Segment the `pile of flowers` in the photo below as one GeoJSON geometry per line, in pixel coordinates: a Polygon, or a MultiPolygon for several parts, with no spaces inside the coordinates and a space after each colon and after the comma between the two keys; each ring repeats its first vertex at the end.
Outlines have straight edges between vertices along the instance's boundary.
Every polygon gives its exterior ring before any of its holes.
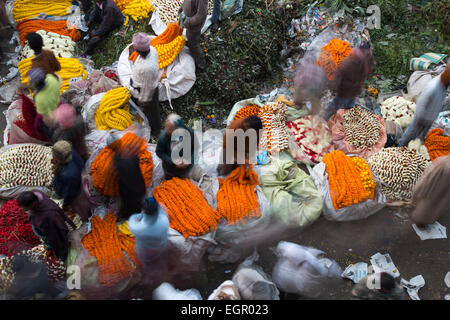
{"type": "Polygon", "coordinates": [[[98,130],[105,130],[116,129],[121,131],[131,126],[133,117],[128,106],[126,106],[132,95],[126,87],[119,87],[108,91],[102,98],[98,107],[95,113],[95,120],[98,130]]]}
{"type": "Polygon", "coordinates": [[[28,20],[24,20],[17,24],[16,28],[19,32],[19,36],[21,45],[25,45],[26,39],[26,35],[32,32],[45,31],[55,33],[61,35],[70,37],[72,41],[77,41],[81,39],[81,32],[75,28],[68,28],[67,21],[63,20],[55,21],[47,20],[43,20],[32,19],[28,20]]]}
{"type": "Polygon", "coordinates": [[[160,69],[164,68],[171,64],[174,60],[179,54],[183,48],[185,44],[186,40],[182,34],[182,30],[180,26],[176,23],[170,23],[164,32],[158,36],[151,40],[151,45],[154,46],[158,54],[158,61],[160,69]]]}
{"type": "Polygon", "coordinates": [[[64,16],[69,14],[72,6],[72,0],[60,0],[56,1],[42,0],[16,0],[13,7],[12,14],[15,22],[19,22],[26,19],[37,17],[44,13],[48,16],[64,16]]]}
{"type": "Polygon", "coordinates": [[[235,114],[234,119],[235,120],[240,119],[244,119],[248,117],[258,115],[260,110],[260,108],[258,105],[254,104],[252,105],[248,105],[243,107],[235,114]]]}
{"type": "Polygon", "coordinates": [[[380,121],[376,115],[366,110],[359,106],[355,106],[345,113],[344,118],[343,126],[345,133],[345,138],[347,142],[355,148],[361,148],[371,150],[372,148],[380,138],[380,130],[381,128],[380,121]]]}
{"type": "Polygon", "coordinates": [[[320,66],[329,80],[333,80],[337,69],[339,65],[351,52],[351,48],[349,43],[345,41],[334,38],[326,46],[322,47],[320,55],[315,63],[320,66]]]}
{"type": "MultiPolygon", "coordinates": [[[[179,10],[183,3],[183,0],[155,0],[151,3],[162,22],[167,25],[174,22],[178,22],[179,14],[179,10]]],[[[208,0],[208,15],[212,15],[213,5],[213,0],[208,0]]]]}
{"type": "Polygon", "coordinates": [[[430,158],[432,161],[438,157],[450,155],[450,137],[444,136],[444,131],[440,128],[436,128],[431,130],[430,130],[425,139],[424,144],[428,151],[430,158]]]}
{"type": "MultiPolygon", "coordinates": [[[[65,58],[71,58],[74,56],[76,44],[70,37],[56,33],[46,31],[42,30],[35,32],[41,35],[43,39],[44,49],[50,50],[54,53],[56,57],[65,58]]],[[[34,51],[26,44],[21,50],[19,54],[19,58],[20,60],[33,57],[34,51]]]]}
{"type": "Polygon", "coordinates": [[[405,128],[412,122],[414,115],[416,107],[415,103],[400,96],[395,96],[385,100],[380,106],[382,115],[386,121],[394,121],[403,128],[405,128]]]}
{"type": "Polygon", "coordinates": [[[261,119],[263,127],[263,132],[260,144],[265,149],[270,153],[275,152],[280,152],[283,150],[288,148],[289,134],[286,127],[285,123],[288,111],[287,107],[284,103],[280,102],[274,102],[263,105],[260,109],[259,116],[261,119]]]}

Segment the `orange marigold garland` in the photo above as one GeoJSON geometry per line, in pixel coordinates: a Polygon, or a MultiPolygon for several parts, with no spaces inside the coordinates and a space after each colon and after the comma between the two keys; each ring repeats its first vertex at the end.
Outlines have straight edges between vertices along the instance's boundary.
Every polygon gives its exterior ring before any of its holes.
{"type": "Polygon", "coordinates": [[[334,38],[326,46],[322,47],[322,50],[315,64],[319,65],[325,73],[329,80],[333,80],[336,71],[341,61],[347,57],[351,52],[351,48],[349,43],[345,41],[334,38]]]}
{"type": "Polygon", "coordinates": [[[248,105],[243,107],[235,114],[234,119],[234,120],[238,119],[242,119],[246,118],[250,116],[258,115],[260,110],[260,108],[258,105],[254,104],[250,105],[248,105]]]}
{"type": "Polygon", "coordinates": [[[158,203],[166,207],[169,215],[169,222],[171,228],[180,232],[186,238],[189,236],[200,236],[217,229],[217,225],[220,221],[220,216],[206,201],[200,189],[190,182],[189,179],[173,178],[164,182],[155,188],[153,194],[158,203]]]}
{"type": "Polygon", "coordinates": [[[234,224],[245,217],[260,217],[261,213],[255,192],[255,188],[258,184],[258,176],[251,168],[246,170],[244,166],[238,166],[229,176],[224,179],[219,179],[220,188],[217,194],[217,210],[219,214],[227,219],[227,224],[229,225],[234,224]]]}
{"type": "Polygon", "coordinates": [[[107,196],[119,196],[119,188],[117,178],[117,174],[114,168],[113,158],[115,152],[118,152],[125,156],[132,154],[137,154],[138,156],[140,169],[144,179],[146,187],[151,183],[153,170],[153,162],[151,153],[147,150],[147,144],[145,140],[130,132],[125,134],[122,138],[105,147],[97,156],[94,160],[91,166],[90,173],[93,178],[93,185],[98,191],[107,196]]]}
{"type": "Polygon", "coordinates": [[[428,151],[430,158],[432,161],[438,157],[445,156],[450,154],[450,137],[445,136],[443,135],[444,131],[439,128],[435,128],[428,133],[424,141],[424,145],[425,145],[428,151]]]}
{"type": "Polygon", "coordinates": [[[365,201],[369,199],[373,199],[373,195],[368,193],[362,181],[360,172],[350,157],[346,156],[342,151],[336,150],[325,155],[323,161],[326,165],[326,169],[328,173],[329,189],[332,202],[335,210],[345,206],[351,206],[365,201]]]}
{"type": "Polygon", "coordinates": [[[116,216],[111,213],[107,213],[102,220],[98,215],[92,216],[91,221],[92,231],[83,237],[82,242],[85,249],[87,249],[92,256],[96,257],[98,263],[99,277],[99,282],[105,286],[110,287],[115,285],[121,281],[127,279],[132,275],[137,275],[136,270],[131,263],[139,270],[141,267],[141,263],[137,255],[135,248],[135,239],[118,231],[116,223],[116,216]]]}
{"type": "Polygon", "coordinates": [[[17,24],[16,28],[19,32],[19,36],[20,40],[22,46],[25,45],[27,33],[36,32],[40,30],[56,33],[61,35],[68,36],[75,42],[81,39],[81,32],[75,28],[69,29],[67,25],[67,21],[65,20],[56,21],[46,20],[30,19],[32,20],[24,20],[17,24]]]}

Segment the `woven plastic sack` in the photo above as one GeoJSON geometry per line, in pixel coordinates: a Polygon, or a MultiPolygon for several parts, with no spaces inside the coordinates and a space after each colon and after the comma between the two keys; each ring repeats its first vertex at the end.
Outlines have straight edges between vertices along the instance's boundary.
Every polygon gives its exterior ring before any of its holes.
{"type": "Polygon", "coordinates": [[[296,294],[311,298],[316,298],[325,292],[330,281],[339,280],[342,270],[336,262],[325,258],[320,258],[321,255],[325,254],[324,252],[314,248],[302,246],[291,242],[282,241],[277,244],[276,253],[278,259],[273,269],[272,278],[277,287],[284,292],[296,294]]]}
{"type": "Polygon", "coordinates": [[[270,202],[271,211],[273,215],[281,220],[288,225],[306,226],[311,224],[320,217],[322,210],[323,202],[321,194],[317,189],[312,179],[293,162],[285,160],[273,160],[271,165],[265,166],[261,168],[260,184],[265,195],[270,202]]]}
{"type": "Polygon", "coordinates": [[[382,209],[386,206],[386,197],[378,190],[378,186],[376,187],[374,199],[370,200],[351,206],[341,208],[336,211],[334,208],[331,198],[329,189],[328,176],[325,163],[321,162],[312,169],[311,176],[318,190],[322,195],[324,203],[323,210],[323,214],[326,219],[332,221],[350,221],[364,219],[374,214],[382,209]]]}
{"type": "MultiPolygon", "coordinates": [[[[159,101],[170,101],[186,94],[193,86],[196,80],[194,60],[190,54],[189,49],[185,46],[171,64],[167,67],[166,76],[167,78],[159,82],[158,91],[159,89],[159,101]]],[[[119,58],[118,65],[118,75],[123,86],[130,88],[130,80],[132,73],[132,62],[128,60],[129,54],[129,49],[130,43],[122,52],[119,58]]],[[[165,69],[159,69],[158,79],[161,79],[165,69]]],[[[149,37],[153,39],[154,35],[149,37]]]]}
{"type": "Polygon", "coordinates": [[[383,119],[378,115],[374,114],[378,119],[380,123],[379,137],[378,141],[374,144],[370,150],[365,148],[355,148],[346,140],[344,128],[343,129],[344,115],[352,109],[339,109],[329,120],[328,122],[330,129],[331,127],[333,143],[335,150],[340,150],[347,154],[352,154],[360,157],[366,159],[381,150],[385,145],[387,141],[386,127],[383,119]]]}
{"type": "Polygon", "coordinates": [[[406,97],[414,101],[415,101],[420,94],[424,88],[432,79],[441,74],[445,70],[446,66],[445,64],[436,67],[432,70],[418,71],[413,72],[410,77],[408,81],[407,86],[408,93],[406,97]]]}

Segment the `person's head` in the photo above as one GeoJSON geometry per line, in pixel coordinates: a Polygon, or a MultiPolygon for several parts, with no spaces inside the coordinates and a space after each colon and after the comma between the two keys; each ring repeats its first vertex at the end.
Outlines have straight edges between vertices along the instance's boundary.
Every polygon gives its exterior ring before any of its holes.
{"type": "Polygon", "coordinates": [[[33,192],[29,191],[25,191],[20,194],[17,199],[17,203],[19,207],[25,211],[27,211],[31,210],[36,206],[38,202],[38,198],[33,192]]]}
{"type": "Polygon", "coordinates": [[[54,112],[55,118],[58,123],[62,129],[67,129],[72,127],[73,126],[77,116],[75,108],[72,105],[68,104],[61,104],[54,112]]]}
{"type": "Polygon", "coordinates": [[[42,36],[37,33],[33,32],[26,34],[26,40],[27,40],[30,47],[35,53],[40,53],[42,50],[43,44],[43,40],[42,36]]]}
{"type": "Polygon", "coordinates": [[[72,145],[69,141],[63,140],[59,140],[53,145],[52,150],[53,154],[53,158],[52,160],[54,164],[59,165],[63,165],[67,163],[71,160],[72,152],[72,145]]]}
{"type": "Polygon", "coordinates": [[[154,197],[148,197],[144,199],[142,207],[143,208],[143,212],[148,215],[154,215],[158,213],[159,206],[157,202],[154,197]]]}
{"type": "Polygon", "coordinates": [[[305,101],[310,100],[316,100],[320,99],[326,89],[327,89],[328,81],[325,74],[322,69],[317,65],[312,62],[305,62],[298,66],[294,79],[295,97],[295,103],[300,104],[305,101]]]}
{"type": "Polygon", "coordinates": [[[32,89],[35,90],[40,90],[45,87],[46,83],[45,82],[46,74],[45,72],[42,68],[37,67],[30,69],[30,70],[27,75],[29,79],[29,83],[32,89]]]}
{"type": "Polygon", "coordinates": [[[395,287],[395,280],[393,276],[388,273],[384,272],[382,272],[379,274],[380,278],[380,291],[384,293],[390,293],[395,287]]]}
{"type": "Polygon", "coordinates": [[[165,132],[169,135],[171,135],[175,129],[176,129],[179,124],[181,120],[181,118],[179,115],[172,113],[167,118],[165,122],[165,132]]]}
{"type": "Polygon", "coordinates": [[[150,36],[145,33],[141,32],[139,32],[133,35],[132,44],[134,48],[139,54],[145,58],[148,54],[150,51],[150,36]]]}
{"type": "Polygon", "coordinates": [[[444,72],[441,75],[441,81],[447,89],[449,87],[450,83],[450,63],[448,63],[446,68],[444,72]]]}
{"type": "Polygon", "coordinates": [[[256,130],[257,134],[259,131],[260,130],[262,130],[262,124],[261,120],[258,116],[254,115],[255,116],[250,116],[244,119],[243,126],[244,124],[244,130],[252,129],[256,130]]]}

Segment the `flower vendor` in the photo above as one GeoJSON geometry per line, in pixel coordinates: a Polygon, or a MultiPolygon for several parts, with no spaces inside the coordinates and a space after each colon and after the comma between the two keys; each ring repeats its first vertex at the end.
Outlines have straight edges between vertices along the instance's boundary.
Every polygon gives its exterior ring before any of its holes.
{"type": "Polygon", "coordinates": [[[41,123],[42,129],[50,140],[55,126],[53,112],[58,106],[60,102],[60,83],[57,77],[49,73],[47,75],[44,70],[40,68],[33,68],[28,72],[29,82],[34,94],[34,100],[37,113],[42,116],[41,123]]]}
{"type": "Polygon", "coordinates": [[[418,138],[423,142],[432,124],[439,114],[443,109],[443,102],[446,97],[446,91],[450,84],[450,64],[447,64],[445,71],[439,76],[434,78],[430,81],[428,83],[417,98],[416,103],[416,109],[413,120],[409,125],[399,141],[399,146],[407,146],[411,140],[418,138]]]}
{"type": "Polygon", "coordinates": [[[134,63],[132,67],[132,74],[130,80],[130,84],[132,88],[131,93],[143,110],[150,122],[151,132],[154,137],[158,137],[161,130],[161,123],[159,99],[158,80],[159,69],[158,66],[158,55],[156,49],[152,46],[150,46],[150,36],[140,31],[133,36],[132,47],[139,55],[134,63]]]}
{"type": "Polygon", "coordinates": [[[355,104],[355,99],[361,92],[365,81],[373,71],[375,67],[375,61],[372,49],[368,44],[363,43],[360,47],[353,49],[350,55],[348,56],[340,63],[333,80],[331,82],[331,86],[333,91],[336,95],[332,102],[328,106],[325,111],[324,117],[327,122],[329,118],[340,109],[347,109],[352,108],[355,104]]]}
{"type": "Polygon", "coordinates": [[[161,208],[153,197],[149,197],[144,199],[143,208],[143,212],[133,214],[129,219],[128,224],[130,231],[136,238],[135,247],[140,260],[144,269],[144,283],[156,286],[163,282],[168,268],[167,261],[168,239],[169,221],[167,213],[161,208]]]}
{"type": "Polygon", "coordinates": [[[193,130],[184,124],[179,115],[175,114],[170,114],[165,121],[165,128],[162,132],[158,140],[156,150],[157,156],[162,160],[165,177],[168,180],[174,177],[184,178],[188,175],[194,164],[194,154],[195,138],[193,130]],[[175,154],[178,156],[176,159],[172,159],[172,153],[177,150],[181,150],[175,154]],[[185,147],[190,148],[190,153],[186,154],[184,151],[185,147]],[[186,143],[185,139],[190,140],[190,143],[186,143]]]}
{"type": "Polygon", "coordinates": [[[427,168],[415,186],[413,190],[412,202],[415,207],[413,211],[408,212],[411,220],[416,223],[418,227],[422,227],[428,224],[432,224],[439,219],[440,216],[450,211],[450,202],[447,200],[450,199],[450,156],[444,156],[435,159],[430,167],[427,168]]]}
{"type": "Polygon", "coordinates": [[[206,20],[208,12],[208,0],[184,0],[182,7],[182,11],[183,11],[187,18],[183,23],[182,28],[185,28],[187,31],[186,35],[187,37],[187,44],[193,57],[195,61],[196,68],[201,71],[205,70],[206,66],[206,61],[204,53],[201,46],[201,30],[206,20]]]}
{"type": "Polygon", "coordinates": [[[53,51],[49,50],[43,49],[43,40],[42,36],[34,32],[32,32],[27,34],[26,38],[31,49],[34,51],[35,55],[32,60],[32,64],[31,68],[39,68],[43,69],[46,74],[51,74],[57,78],[56,72],[61,70],[61,66],[59,62],[54,55],[53,51]]]}
{"type": "Polygon", "coordinates": [[[257,151],[260,139],[260,131],[262,131],[262,120],[257,116],[250,116],[246,118],[234,120],[227,126],[226,131],[223,137],[222,163],[218,167],[218,175],[226,175],[238,167],[241,163],[237,163],[242,155],[238,153],[238,145],[243,142],[237,139],[238,132],[235,132],[240,129],[244,132],[244,137],[247,137],[247,130],[254,129],[256,136],[256,145],[250,149],[250,144],[251,140],[245,138],[245,146],[244,153],[245,163],[249,163],[250,159],[254,159],[257,154],[249,154],[253,151],[257,151]],[[231,155],[227,155],[227,143],[231,142],[234,138],[233,149],[229,145],[231,155]]]}
{"type": "Polygon", "coordinates": [[[82,55],[82,57],[93,54],[95,48],[101,40],[107,37],[114,29],[119,28],[124,24],[125,17],[122,13],[119,8],[113,0],[96,0],[96,5],[95,3],[94,9],[89,16],[87,23],[86,23],[89,29],[90,38],[88,42],[86,51],[82,55]],[[94,27],[97,22],[99,24],[97,28],[94,27]]]}
{"type": "Polygon", "coordinates": [[[53,187],[56,194],[64,199],[63,208],[70,206],[72,207],[73,211],[79,215],[83,221],[87,221],[91,213],[90,203],[84,190],[82,187],[82,172],[84,168],[84,162],[79,154],[74,150],[73,150],[70,142],[63,140],[55,142],[52,149],[53,153],[53,162],[55,165],[55,175],[53,179],[53,187]]]}
{"type": "Polygon", "coordinates": [[[35,232],[39,237],[43,239],[48,249],[52,249],[58,258],[65,261],[67,257],[69,245],[68,235],[69,231],[66,222],[74,229],[76,228],[73,222],[67,217],[62,209],[44,193],[42,191],[35,189],[35,190],[23,192],[17,197],[18,205],[25,211],[29,211],[29,218],[35,232]]]}

